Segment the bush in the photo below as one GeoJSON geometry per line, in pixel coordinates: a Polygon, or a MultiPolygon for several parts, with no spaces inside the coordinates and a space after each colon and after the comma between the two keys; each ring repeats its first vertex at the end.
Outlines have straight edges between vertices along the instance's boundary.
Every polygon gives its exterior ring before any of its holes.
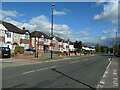
{"type": "Polygon", "coordinates": [[[24,47],[20,46],[16,46],[14,52],[15,55],[19,53],[22,54],[24,53],[24,47]]]}
{"type": "Polygon", "coordinates": [[[53,51],[54,54],[59,54],[61,52],[59,51],[53,51]]]}
{"type": "Polygon", "coordinates": [[[17,54],[19,50],[19,46],[16,46],[14,50],[14,54],[16,55],[17,54]]]}
{"type": "Polygon", "coordinates": [[[19,50],[20,54],[23,54],[24,52],[24,47],[20,46],[19,45],[19,50]]]}

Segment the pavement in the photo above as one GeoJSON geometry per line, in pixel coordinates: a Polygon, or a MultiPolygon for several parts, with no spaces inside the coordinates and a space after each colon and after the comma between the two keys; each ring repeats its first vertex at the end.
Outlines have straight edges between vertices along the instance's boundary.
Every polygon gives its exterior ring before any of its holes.
{"type": "MultiPolygon", "coordinates": [[[[2,68],[9,67],[13,66],[12,67],[16,66],[25,65],[26,65],[38,63],[34,60],[40,59],[44,59],[50,57],[50,53],[44,53],[41,57],[35,58],[27,58],[29,59],[17,58],[12,57],[10,58],[6,58],[0,59],[0,63],[3,63],[1,64],[0,65],[2,65],[2,68]]],[[[53,54],[53,58],[54,58],[58,56],[57,54],[53,54]]]]}
{"type": "Polygon", "coordinates": [[[97,88],[102,89],[107,88],[111,88],[118,89],[119,88],[118,75],[118,58],[116,57],[114,57],[109,60],[110,61],[109,64],[106,69],[102,77],[101,78],[101,79],[97,87],[97,88]]]}
{"type": "MultiPolygon", "coordinates": [[[[0,64],[1,65],[2,65],[2,68],[11,67],[19,66],[28,65],[39,63],[53,62],[55,61],[64,60],[71,59],[72,57],[67,56],[63,56],[62,59],[56,59],[50,60],[52,59],[48,60],[50,59],[43,61],[42,59],[50,58],[50,55],[46,54],[48,55],[44,55],[43,57],[35,58],[22,59],[18,58],[13,58],[15,57],[8,58],[0,59],[0,61],[2,64],[0,64]],[[42,61],[40,61],[41,58],[42,61]],[[48,58],[48,56],[49,56],[49,57],[48,58]]],[[[81,57],[86,57],[90,55],[85,55],[87,56],[80,56],[81,57]]],[[[53,58],[56,58],[56,55],[53,55],[53,58]]],[[[80,57],[78,56],[76,57],[75,55],[74,59],[75,58],[80,57]]],[[[92,54],[91,56],[93,56],[92,54]]],[[[57,55],[57,57],[58,57],[58,56],[57,55]]]]}
{"type": "MultiPolygon", "coordinates": [[[[101,87],[98,87],[107,68],[111,71],[112,68],[114,71],[114,75],[116,75],[117,70],[115,67],[116,67],[116,62],[113,62],[113,60],[110,64],[110,57],[108,56],[87,56],[89,57],[71,58],[73,59],[54,61],[50,62],[33,64],[29,65],[17,66],[13,67],[9,67],[3,68],[2,72],[3,78],[2,77],[3,84],[3,88],[85,88],[98,89],[102,89],[101,87]]],[[[105,83],[103,88],[105,87],[108,88],[112,88],[113,84],[111,85],[111,83],[109,87],[109,84],[105,83]]],[[[108,78],[105,79],[107,80],[111,78],[112,77],[108,75],[107,74],[108,78]]],[[[117,83],[117,81],[114,81],[114,83],[117,83]]],[[[117,89],[118,87],[119,86],[114,87],[117,89]]],[[[118,85],[116,84],[114,84],[114,85],[118,85]]],[[[112,73],[113,75],[113,70],[112,73]]],[[[114,77],[117,78],[116,76],[114,77]]]]}

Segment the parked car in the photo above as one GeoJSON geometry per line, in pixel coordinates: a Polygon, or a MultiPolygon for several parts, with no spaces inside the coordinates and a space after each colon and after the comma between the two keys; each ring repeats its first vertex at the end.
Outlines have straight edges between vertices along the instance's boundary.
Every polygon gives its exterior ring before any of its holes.
{"type": "Polygon", "coordinates": [[[26,49],[24,53],[27,54],[35,54],[36,52],[36,50],[30,49],[26,49]]]}
{"type": "Polygon", "coordinates": [[[9,47],[0,47],[0,58],[10,58],[11,57],[11,53],[9,52],[11,52],[9,47]]]}

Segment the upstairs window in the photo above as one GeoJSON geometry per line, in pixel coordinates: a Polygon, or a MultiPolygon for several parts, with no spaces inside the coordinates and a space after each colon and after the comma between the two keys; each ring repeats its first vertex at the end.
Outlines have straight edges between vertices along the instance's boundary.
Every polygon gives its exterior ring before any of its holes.
{"type": "Polygon", "coordinates": [[[29,39],[29,35],[25,35],[25,39],[29,39]]]}
{"type": "Polygon", "coordinates": [[[5,31],[5,33],[7,36],[7,38],[11,38],[11,33],[7,31],[5,31]]]}

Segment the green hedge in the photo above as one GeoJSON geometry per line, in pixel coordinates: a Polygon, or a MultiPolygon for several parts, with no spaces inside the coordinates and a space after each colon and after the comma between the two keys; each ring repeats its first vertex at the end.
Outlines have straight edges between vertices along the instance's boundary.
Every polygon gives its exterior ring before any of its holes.
{"type": "Polygon", "coordinates": [[[14,52],[14,54],[19,54],[17,53],[23,54],[24,52],[24,47],[20,46],[16,46],[14,52]]]}
{"type": "Polygon", "coordinates": [[[59,51],[53,51],[54,54],[59,54],[61,52],[59,51]]]}

